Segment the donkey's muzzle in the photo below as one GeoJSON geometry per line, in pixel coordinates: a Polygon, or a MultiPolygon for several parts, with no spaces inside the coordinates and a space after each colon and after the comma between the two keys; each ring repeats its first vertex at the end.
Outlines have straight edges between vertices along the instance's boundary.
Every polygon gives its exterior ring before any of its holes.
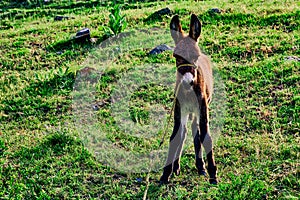
{"type": "Polygon", "coordinates": [[[185,89],[190,89],[194,82],[194,78],[193,74],[192,74],[189,72],[185,73],[182,77],[182,81],[181,83],[185,89]]]}

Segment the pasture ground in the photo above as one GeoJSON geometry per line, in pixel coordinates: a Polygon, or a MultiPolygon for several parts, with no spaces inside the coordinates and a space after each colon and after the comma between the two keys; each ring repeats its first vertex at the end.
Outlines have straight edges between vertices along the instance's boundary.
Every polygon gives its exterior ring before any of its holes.
{"type": "MultiPolygon", "coordinates": [[[[192,147],[186,149],[182,159],[182,173],[177,177],[172,178],[171,184],[160,186],[157,183],[162,171],[151,172],[147,198],[156,199],[298,199],[300,195],[299,165],[300,151],[299,123],[300,103],[300,61],[286,59],[290,56],[300,57],[300,4],[297,0],[233,1],[175,1],[167,0],[122,4],[123,12],[126,16],[128,25],[125,31],[136,29],[154,30],[158,28],[168,31],[170,16],[164,16],[160,19],[148,17],[154,12],[162,8],[169,7],[175,14],[179,14],[183,23],[183,28],[187,31],[190,13],[196,13],[203,24],[200,46],[212,59],[215,69],[224,81],[226,92],[226,113],[224,117],[222,132],[215,145],[215,155],[220,183],[216,186],[210,186],[206,177],[198,177],[194,163],[192,147]],[[212,8],[218,8],[222,10],[220,14],[208,12],[212,8]]],[[[72,128],[66,128],[73,121],[72,102],[72,93],[76,75],[90,51],[104,40],[104,25],[108,24],[108,11],[109,3],[94,1],[48,1],[5,1],[0,1],[0,122],[0,199],[82,199],[86,198],[115,199],[142,199],[147,185],[146,178],[148,173],[123,173],[99,161],[83,144],[72,128]],[[96,43],[83,42],[83,43],[70,42],[69,37],[84,27],[89,27],[93,38],[98,38],[96,43]],[[75,18],[61,21],[54,21],[55,15],[67,15],[75,18]]],[[[129,70],[134,71],[136,66],[142,63],[154,64],[159,63],[171,64],[175,73],[175,61],[170,50],[156,56],[147,56],[148,49],[140,48],[126,54],[102,76],[98,83],[98,101],[107,101],[121,74],[129,70]]],[[[146,106],[153,101],[171,110],[173,89],[156,86],[147,87],[136,96],[143,96],[132,104],[131,111],[137,123],[146,123],[148,115],[146,106]]],[[[150,143],[144,140],[132,138],[120,131],[111,114],[110,104],[105,104],[96,112],[111,141],[134,151],[142,151],[150,143]]]]}

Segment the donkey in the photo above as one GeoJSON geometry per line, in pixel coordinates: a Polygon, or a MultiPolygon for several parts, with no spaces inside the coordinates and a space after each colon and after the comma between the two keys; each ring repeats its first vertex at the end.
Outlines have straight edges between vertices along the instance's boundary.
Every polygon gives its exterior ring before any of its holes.
{"type": "Polygon", "coordinates": [[[170,24],[171,35],[176,45],[173,55],[176,59],[176,65],[177,69],[176,76],[175,97],[174,118],[174,125],[172,134],[170,138],[170,143],[166,163],[163,169],[163,173],[160,179],[160,183],[168,183],[171,174],[179,175],[180,171],[180,159],[184,142],[186,138],[187,131],[186,127],[188,119],[192,120],[192,130],[194,146],[196,165],[199,175],[205,175],[205,165],[202,156],[202,146],[203,146],[207,155],[209,182],[212,184],[217,184],[217,170],[214,159],[212,139],[209,130],[209,123],[208,106],[211,99],[213,87],[213,81],[211,65],[208,57],[201,52],[197,42],[201,32],[201,23],[195,14],[192,14],[191,17],[189,34],[185,35],[182,29],[178,15],[173,17],[170,24]]]}

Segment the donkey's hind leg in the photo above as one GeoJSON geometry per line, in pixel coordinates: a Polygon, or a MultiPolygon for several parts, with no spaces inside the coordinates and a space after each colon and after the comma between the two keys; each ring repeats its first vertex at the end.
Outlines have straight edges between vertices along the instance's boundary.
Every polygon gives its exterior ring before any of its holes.
{"type": "Polygon", "coordinates": [[[196,165],[198,172],[199,175],[206,175],[204,162],[202,156],[203,156],[202,151],[201,143],[200,138],[200,134],[199,125],[197,117],[194,117],[192,124],[192,131],[194,144],[195,156],[196,165]]]}
{"type": "Polygon", "coordinates": [[[200,120],[200,140],[205,150],[207,157],[208,166],[207,168],[210,178],[210,183],[215,184],[217,184],[217,168],[215,164],[213,152],[213,143],[211,135],[210,136],[208,117],[208,109],[207,102],[203,99],[201,108],[200,113],[201,113],[200,120]]]}
{"type": "Polygon", "coordinates": [[[215,184],[217,184],[218,183],[217,178],[217,168],[215,164],[213,150],[212,139],[209,133],[207,133],[204,138],[201,137],[202,144],[204,147],[206,153],[208,165],[207,169],[210,177],[210,183],[215,184]]]}

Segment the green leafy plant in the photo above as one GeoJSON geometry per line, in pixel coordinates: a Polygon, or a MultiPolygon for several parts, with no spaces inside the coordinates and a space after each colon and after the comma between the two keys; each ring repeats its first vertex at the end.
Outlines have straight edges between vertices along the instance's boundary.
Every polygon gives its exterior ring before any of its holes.
{"type": "Polygon", "coordinates": [[[110,11],[108,27],[105,27],[105,35],[109,37],[109,36],[116,35],[124,31],[127,26],[127,22],[125,16],[126,15],[122,15],[121,10],[121,6],[118,4],[117,3],[110,11]]]}

